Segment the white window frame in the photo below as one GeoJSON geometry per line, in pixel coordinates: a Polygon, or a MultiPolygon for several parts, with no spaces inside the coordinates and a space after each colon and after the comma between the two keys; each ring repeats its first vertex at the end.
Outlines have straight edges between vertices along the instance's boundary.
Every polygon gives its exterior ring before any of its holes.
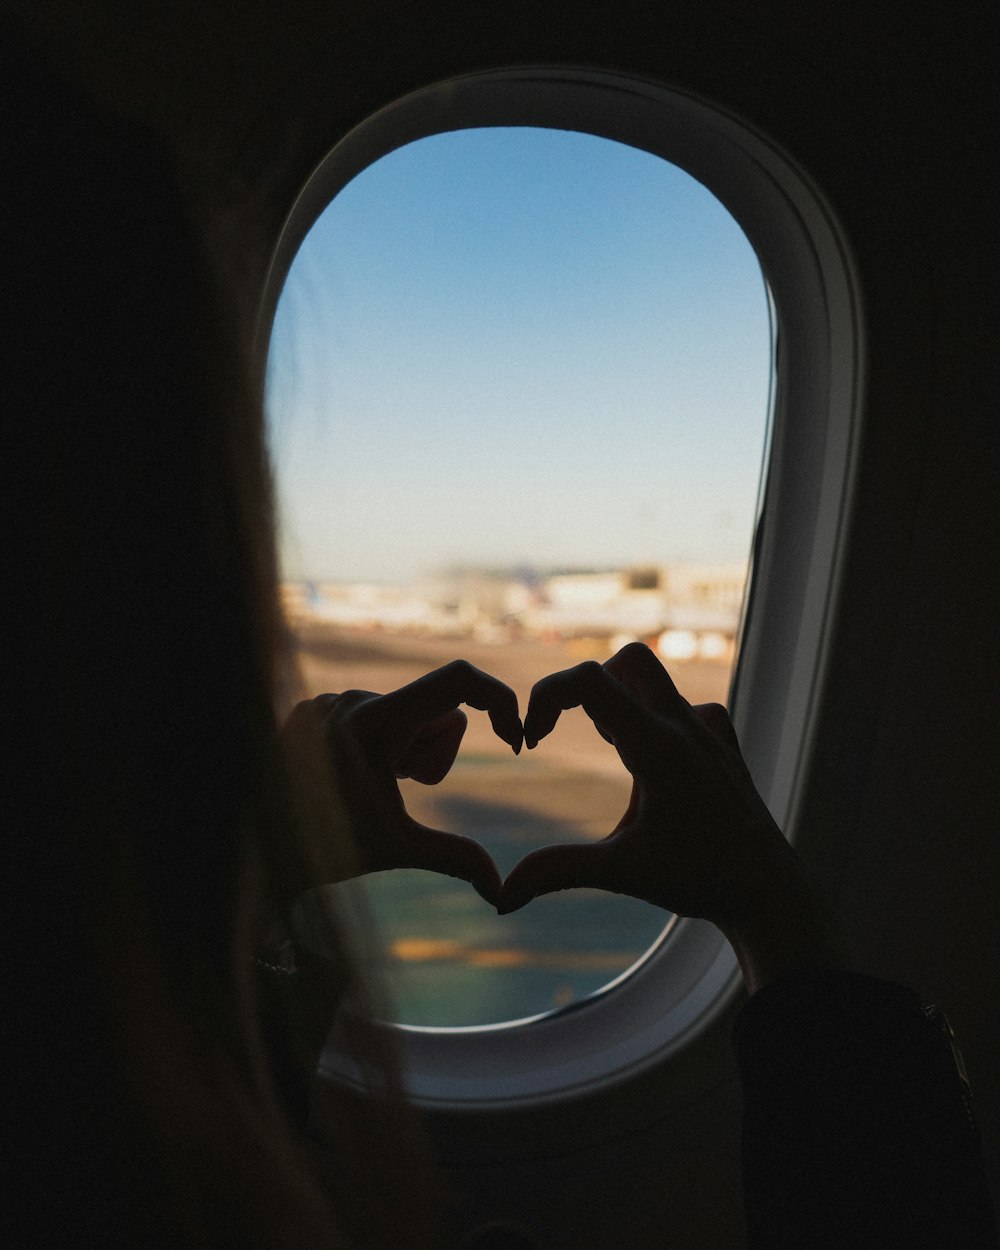
{"type": "MultiPolygon", "coordinates": [[[[763,523],[759,531],[731,709],[754,778],[780,826],[795,840],[799,797],[809,761],[825,666],[827,630],[840,579],[840,558],[852,495],[864,373],[862,308],[852,258],[831,210],[810,178],[757,129],[722,108],[668,86],[595,70],[521,68],[474,74],[434,84],[387,105],[341,139],[311,176],[285,222],[266,280],[257,342],[264,362],[279,293],[303,238],[333,197],[358,173],[394,149],[432,134],[484,126],[537,126],[590,133],[646,150],[681,167],[707,186],[736,218],[758,254],[773,301],[776,353],[770,454],[765,471],[763,523]]],[[[408,1092],[417,1105],[446,1114],[525,1109],[591,1097],[654,1067],[664,1068],[732,1008],[742,989],[734,954],[717,929],[705,922],[677,919],[638,964],[604,990],[575,1005],[524,1021],[458,1030],[396,1026],[408,1092]]],[[[321,1073],[332,1079],[364,1084],[334,1030],[321,1061],[321,1073]]]]}

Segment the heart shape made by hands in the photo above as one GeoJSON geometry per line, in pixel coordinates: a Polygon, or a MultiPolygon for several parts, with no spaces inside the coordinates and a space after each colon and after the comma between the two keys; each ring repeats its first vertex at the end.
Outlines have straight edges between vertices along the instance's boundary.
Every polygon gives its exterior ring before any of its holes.
{"type": "Polygon", "coordinates": [[[500,681],[464,661],[455,661],[383,696],[363,689],[322,695],[296,708],[287,729],[312,733],[318,713],[324,739],[333,756],[338,789],[345,800],[362,861],[343,876],[405,866],[426,869],[468,881],[493,906],[500,903],[502,879],[494,860],[478,840],[421,822],[408,811],[397,782],[407,778],[431,787],[442,781],[453,767],[466,733],[468,719],[461,703],[488,713],[493,732],[519,756],[525,739],[515,693],[500,681]]]}
{"type": "MultiPolygon", "coordinates": [[[[419,824],[471,837],[493,856],[501,875],[511,871],[524,854],[552,843],[595,843],[616,827],[628,804],[632,782],[612,747],[604,741],[584,714],[578,710],[563,714],[555,732],[532,753],[505,754],[485,718],[472,716],[456,759],[442,784],[422,785],[408,779],[399,783],[408,814],[419,824]]],[[[412,769],[409,776],[423,782],[427,773],[412,769]]],[[[441,775],[450,758],[432,772],[434,779],[441,775]]]]}
{"type": "Polygon", "coordinates": [[[322,696],[306,705],[320,712],[327,747],[333,754],[338,786],[357,839],[360,861],[351,875],[399,867],[422,868],[463,879],[503,912],[513,911],[540,894],[575,887],[599,888],[639,898],[679,914],[708,916],[730,906],[742,872],[759,871],[760,862],[780,868],[788,846],[754,787],[725,709],[715,703],[693,707],[683,698],[654,654],[642,644],[629,644],[603,665],[591,661],[546,677],[534,685],[522,727],[513,690],[465,661],[453,662],[385,696],[358,690],[322,696]],[[601,736],[613,745],[633,782],[630,802],[618,823],[603,840],[543,847],[526,855],[503,882],[491,855],[475,839],[418,823],[406,809],[397,781],[406,776],[432,785],[445,777],[455,760],[468,724],[461,704],[487,711],[494,731],[517,755],[524,744],[531,750],[550,733],[565,710],[581,706],[601,736]]]}

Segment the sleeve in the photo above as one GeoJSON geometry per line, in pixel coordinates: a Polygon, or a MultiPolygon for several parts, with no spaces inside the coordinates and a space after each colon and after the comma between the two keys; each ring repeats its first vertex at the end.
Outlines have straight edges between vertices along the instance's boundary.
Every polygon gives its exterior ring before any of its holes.
{"type": "Polygon", "coordinates": [[[996,1228],[970,1103],[942,1015],[923,1009],[912,990],[858,974],[825,970],[790,974],[763,988],[742,1008],[733,1032],[744,1097],[743,1173],[749,1244],[754,1249],[850,1247],[854,1250],[932,1247],[997,1247],[996,1228]]]}

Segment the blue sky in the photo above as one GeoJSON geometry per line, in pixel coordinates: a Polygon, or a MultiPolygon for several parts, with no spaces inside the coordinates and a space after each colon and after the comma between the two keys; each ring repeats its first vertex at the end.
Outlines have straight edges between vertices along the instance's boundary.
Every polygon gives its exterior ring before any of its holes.
{"type": "Polygon", "coordinates": [[[765,288],[753,250],[724,207],[688,174],[658,158],[613,142],[569,132],[518,128],[463,131],[424,139],[391,153],[348,184],[318,219],[293,263],[277,309],[268,365],[269,432],[278,485],[282,559],[286,577],[400,581],[449,564],[600,566],[667,560],[740,560],[749,549],[767,412],[771,344],[765,288]]]}

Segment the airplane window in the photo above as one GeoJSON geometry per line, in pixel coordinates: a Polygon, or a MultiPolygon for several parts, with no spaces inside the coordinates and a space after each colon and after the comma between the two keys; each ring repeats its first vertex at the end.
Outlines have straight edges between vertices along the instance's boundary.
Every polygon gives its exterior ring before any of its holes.
{"type": "MultiPolygon", "coordinates": [[[[653,645],[690,701],[728,701],[770,411],[773,341],[769,296],[756,252],[715,195],[676,164],[620,142],[568,130],[491,126],[431,135],[390,151],[348,181],[316,219],[291,262],[278,302],[267,355],[267,405],[280,511],[283,594],[307,691],[394,688],[460,655],[515,687],[523,708],[535,680],[586,658],[602,659],[633,638],[653,645]]],[[[501,918],[464,883],[412,870],[369,877],[365,890],[386,950],[384,968],[396,1021],[423,1026],[474,1026],[529,1017],[578,1002],[625,974],[660,940],[671,941],[667,916],[645,904],[596,892],[568,891],[501,918]]],[[[567,714],[550,739],[517,758],[492,735],[485,715],[470,710],[467,736],[451,775],[437,788],[402,783],[407,806],[419,820],[478,838],[506,873],[525,852],[554,841],[601,837],[612,829],[629,799],[628,776],[582,712],[567,714]]]]}

